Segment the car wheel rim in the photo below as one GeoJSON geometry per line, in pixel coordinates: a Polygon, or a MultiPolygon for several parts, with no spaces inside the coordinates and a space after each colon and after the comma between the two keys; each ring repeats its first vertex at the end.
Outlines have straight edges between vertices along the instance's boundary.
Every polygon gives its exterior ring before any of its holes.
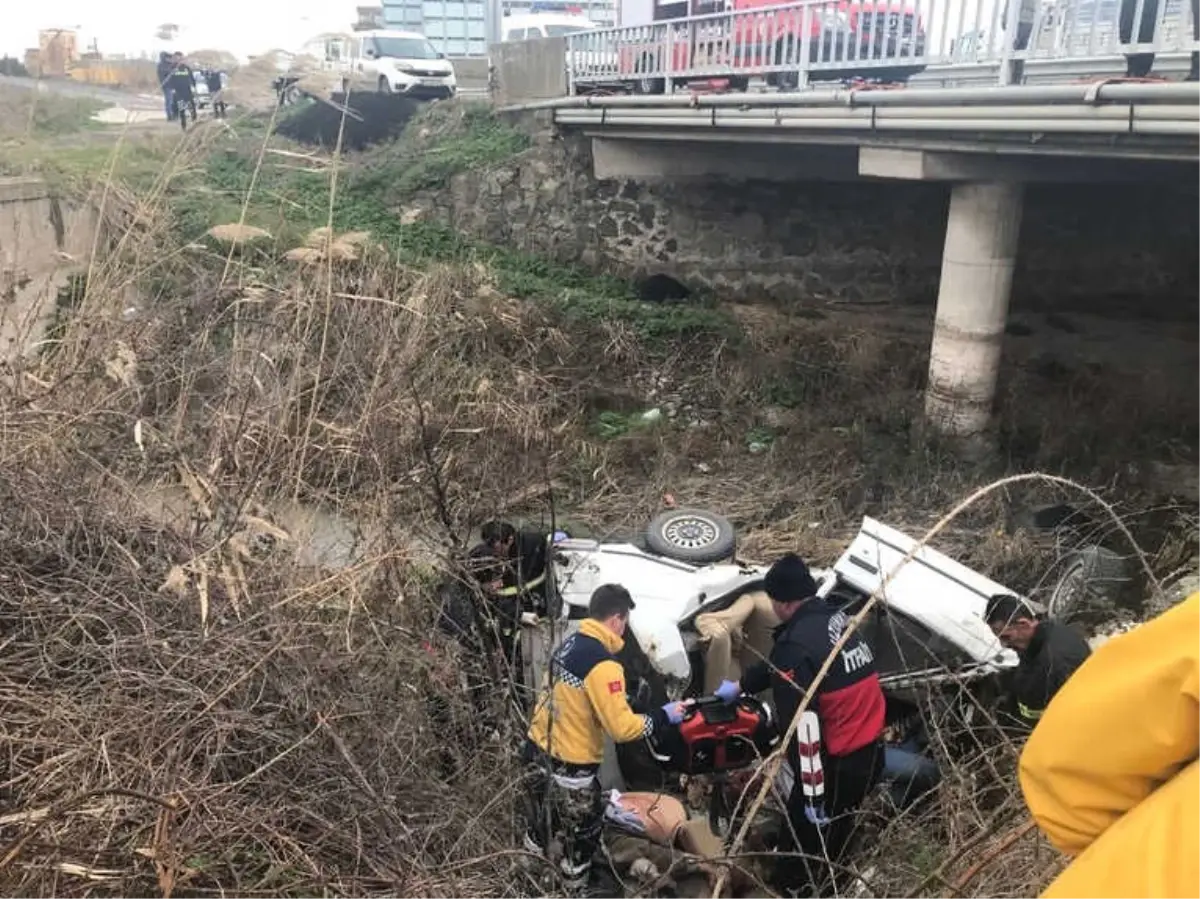
{"type": "Polygon", "coordinates": [[[1087,591],[1087,581],[1082,564],[1075,564],[1062,576],[1056,585],[1047,606],[1049,617],[1055,620],[1068,620],[1078,612],[1086,597],[1087,591]]]}
{"type": "Polygon", "coordinates": [[[680,516],[667,522],[663,529],[663,537],[672,546],[682,549],[696,550],[706,548],[716,543],[719,535],[718,530],[710,521],[694,516],[680,516]]]}

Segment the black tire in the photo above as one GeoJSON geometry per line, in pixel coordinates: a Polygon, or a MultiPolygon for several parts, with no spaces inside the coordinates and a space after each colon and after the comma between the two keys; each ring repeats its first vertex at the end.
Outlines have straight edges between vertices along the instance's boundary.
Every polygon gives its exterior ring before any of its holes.
{"type": "Polygon", "coordinates": [[[646,545],[650,551],[667,558],[691,564],[703,565],[728,559],[733,555],[736,547],[736,536],[731,521],[719,515],[696,509],[675,509],[660,514],[649,524],[646,534],[646,545]]]}
{"type": "Polygon", "coordinates": [[[745,76],[734,76],[729,78],[728,83],[728,88],[730,91],[745,92],[749,89],[749,78],[745,76]]]}
{"type": "Polygon", "coordinates": [[[1107,616],[1118,603],[1125,588],[1131,581],[1130,567],[1127,558],[1098,545],[1090,545],[1071,552],[1065,559],[1059,576],[1046,603],[1048,616],[1053,620],[1067,622],[1107,616]]]}
{"type": "Polygon", "coordinates": [[[385,76],[380,75],[377,84],[377,92],[380,94],[391,94],[392,91],[390,83],[385,76]]]}
{"type": "MultiPolygon", "coordinates": [[[[634,93],[644,95],[660,95],[665,93],[666,83],[665,78],[647,77],[635,80],[633,89],[634,93]]],[[[638,62],[635,68],[635,72],[641,72],[653,69],[653,58],[648,56],[643,56],[638,62]]]]}
{"type": "MultiPolygon", "coordinates": [[[[796,54],[795,40],[793,36],[789,35],[777,41],[775,52],[775,64],[782,65],[796,54]]],[[[781,90],[790,90],[798,88],[800,78],[798,70],[773,73],[774,85],[781,90]]],[[[799,64],[799,60],[791,59],[793,63],[799,64]]]]}

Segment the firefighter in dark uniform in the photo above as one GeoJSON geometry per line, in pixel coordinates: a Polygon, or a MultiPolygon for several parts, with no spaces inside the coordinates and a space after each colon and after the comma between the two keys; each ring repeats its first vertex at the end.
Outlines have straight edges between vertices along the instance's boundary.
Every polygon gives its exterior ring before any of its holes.
{"type": "Polygon", "coordinates": [[[181,128],[186,131],[187,125],[187,114],[190,109],[193,124],[197,118],[197,112],[195,102],[195,83],[193,70],[186,62],[181,53],[175,53],[172,60],[172,68],[167,80],[173,95],[175,109],[180,118],[181,128]]]}
{"type": "Polygon", "coordinates": [[[434,633],[424,644],[429,654],[434,687],[426,697],[426,705],[431,723],[443,739],[441,766],[444,777],[456,775],[461,757],[488,734],[500,731],[506,713],[495,699],[497,682],[505,683],[508,661],[505,653],[512,645],[503,635],[514,633],[517,625],[514,601],[498,601],[486,591],[500,579],[500,567],[486,546],[480,546],[467,555],[437,587],[436,596],[438,605],[434,633]],[[469,701],[465,706],[461,701],[464,695],[469,701]]]}
{"type": "Polygon", "coordinates": [[[598,587],[591,597],[587,619],[583,620],[578,631],[566,638],[550,660],[550,685],[539,697],[522,751],[527,798],[525,848],[548,859],[556,842],[561,853],[558,866],[567,891],[576,895],[587,887],[594,854],[599,847],[604,808],[598,776],[606,734],[618,743],[634,741],[682,720],[684,709],[681,702],[670,702],[648,715],[635,714],[628,704],[623,666],[615,657],[623,645],[623,637],[634,602],[626,588],[611,584],[598,587]]]}
{"type": "Polygon", "coordinates": [[[512,623],[501,634],[511,681],[527,706],[532,703],[538,684],[524,684],[525,660],[522,653],[520,623],[522,619],[535,620],[555,613],[549,606],[549,566],[553,536],[540,531],[518,529],[505,521],[488,521],[481,529],[482,542],[472,553],[488,554],[498,562],[498,576],[486,585],[485,589],[492,603],[504,610],[505,620],[512,623]]]}
{"type": "Polygon", "coordinates": [[[985,615],[988,625],[1004,646],[1018,652],[1019,664],[1008,684],[1009,694],[1008,723],[1016,722],[1026,728],[1034,727],[1053,697],[1091,653],[1089,645],[1081,634],[1068,625],[1040,619],[1027,604],[1016,596],[1001,594],[989,598],[985,615]]]}
{"type": "Polygon", "coordinates": [[[524,611],[543,616],[547,614],[547,596],[546,583],[552,537],[541,531],[518,530],[511,523],[500,521],[488,521],[481,529],[482,540],[490,549],[493,556],[505,563],[502,579],[503,583],[497,595],[519,597],[524,611]]]}
{"type": "MultiPolygon", "coordinates": [[[[797,853],[777,865],[777,887],[788,893],[821,887],[830,870],[824,859],[838,864],[853,833],[856,810],[881,776],[883,761],[881,738],[885,721],[885,701],[870,647],[857,632],[846,641],[819,687],[807,713],[813,713],[788,745],[788,759],[795,781],[787,802],[789,833],[781,850],[797,853]]],[[[818,587],[803,560],[791,553],[772,564],[763,583],[781,623],[768,659],[747,670],[739,682],[725,681],[715,693],[729,703],[742,693],[757,694],[770,686],[780,726],[785,729],[795,716],[802,699],[849,623],[849,616],[817,596],[818,587]]]]}

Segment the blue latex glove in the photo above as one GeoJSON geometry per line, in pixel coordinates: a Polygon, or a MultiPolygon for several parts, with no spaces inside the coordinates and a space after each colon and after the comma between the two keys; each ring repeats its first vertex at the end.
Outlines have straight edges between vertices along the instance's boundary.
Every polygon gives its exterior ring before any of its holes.
{"type": "Polygon", "coordinates": [[[742,689],[739,682],[724,679],[713,694],[727,703],[733,703],[742,693],[742,689]]]}
{"type": "Polygon", "coordinates": [[[676,701],[667,703],[661,707],[669,722],[674,725],[680,723],[683,719],[685,712],[685,708],[682,702],[676,701]]]}
{"type": "Polygon", "coordinates": [[[806,805],[804,809],[805,815],[808,821],[817,827],[822,828],[829,825],[830,820],[825,813],[823,806],[819,807],[815,807],[811,805],[806,805]]]}

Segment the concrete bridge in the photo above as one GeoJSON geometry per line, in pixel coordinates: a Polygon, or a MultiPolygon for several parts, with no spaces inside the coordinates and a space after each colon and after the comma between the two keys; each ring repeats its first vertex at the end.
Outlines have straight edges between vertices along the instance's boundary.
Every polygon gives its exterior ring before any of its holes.
{"type": "Polygon", "coordinates": [[[591,139],[595,179],[637,181],[934,181],[947,183],[950,194],[926,403],[930,420],[947,434],[970,438],[986,429],[994,399],[1027,184],[1159,182],[1194,190],[1200,150],[1200,85],[1195,81],[1123,78],[1128,56],[1145,69],[1153,52],[1153,72],[1182,77],[1197,50],[1193,10],[1147,0],[1107,22],[1042,4],[1030,22],[1018,3],[922,0],[893,19],[884,40],[861,40],[866,9],[879,19],[879,6],[864,2],[857,13],[858,31],[829,34],[856,16],[854,4],[806,0],[786,6],[740,10],[492,48],[498,103],[507,108],[544,111],[557,127],[591,139]],[[1005,16],[1030,28],[1023,40],[999,27],[1005,16]],[[859,81],[874,75],[903,78],[907,83],[885,85],[859,81]]]}

